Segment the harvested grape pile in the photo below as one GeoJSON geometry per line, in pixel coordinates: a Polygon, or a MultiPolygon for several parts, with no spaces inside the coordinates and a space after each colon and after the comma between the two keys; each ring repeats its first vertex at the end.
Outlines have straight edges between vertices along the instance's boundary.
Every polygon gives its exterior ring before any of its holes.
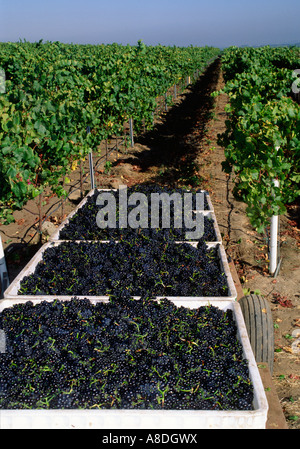
{"type": "MultiPolygon", "coordinates": [[[[176,240],[198,240],[198,237],[191,236],[187,239],[186,232],[194,232],[196,229],[196,217],[195,213],[191,213],[191,220],[194,220],[194,225],[189,225],[186,221],[184,214],[184,195],[189,192],[183,189],[177,188],[171,189],[154,185],[142,186],[138,185],[127,189],[127,197],[137,193],[145,195],[143,204],[138,203],[139,209],[146,210],[147,222],[147,226],[143,226],[141,221],[139,228],[134,228],[129,225],[121,228],[119,220],[119,202],[120,198],[119,194],[119,190],[112,190],[108,193],[112,195],[116,203],[116,222],[114,227],[110,227],[102,228],[97,225],[96,218],[101,206],[96,204],[97,198],[101,191],[96,190],[94,194],[87,197],[86,203],[69,219],[69,221],[59,233],[59,239],[64,240],[117,240],[121,237],[130,237],[142,232],[145,235],[156,240],[163,240],[172,238],[176,240]],[[151,227],[153,209],[151,209],[151,194],[161,194],[163,193],[169,195],[176,194],[180,195],[181,207],[177,210],[174,202],[172,200],[169,205],[170,217],[170,225],[165,228],[163,227],[162,218],[166,213],[162,202],[159,203],[159,208],[155,214],[159,222],[159,226],[155,227],[151,227]],[[176,218],[180,218],[181,223],[181,227],[176,227],[176,218]]],[[[202,237],[205,241],[209,241],[213,242],[217,240],[213,219],[207,216],[203,216],[203,222],[202,237]]],[[[191,191],[190,202],[191,210],[196,210],[197,206],[196,195],[197,191],[191,191]]],[[[203,210],[208,209],[208,203],[205,195],[203,193],[203,210]]],[[[135,209],[136,205],[128,204],[128,216],[135,209]]]]}
{"type": "Polygon", "coordinates": [[[228,296],[228,288],[226,276],[220,267],[220,261],[217,247],[209,248],[200,240],[195,248],[187,243],[176,243],[171,240],[157,245],[157,241],[143,235],[137,235],[119,242],[111,241],[107,243],[93,242],[75,242],[67,241],[46,249],[43,256],[43,260],[37,264],[34,273],[23,277],[20,283],[19,295],[46,295],[44,294],[75,296],[101,296],[113,294],[117,294],[121,291],[126,291],[133,296],[147,295],[152,296],[228,296]]]}
{"type": "Polygon", "coordinates": [[[86,299],[80,300],[42,302],[35,305],[29,302],[4,309],[0,314],[0,328],[6,332],[7,353],[0,354],[0,409],[71,409],[75,408],[94,409],[179,409],[210,410],[251,410],[253,397],[253,388],[249,375],[247,362],[243,357],[242,347],[237,338],[235,321],[231,310],[223,311],[213,306],[203,306],[196,309],[177,307],[166,299],[158,301],[147,298],[137,300],[127,297],[111,297],[109,303],[98,302],[94,305],[86,299]]]}

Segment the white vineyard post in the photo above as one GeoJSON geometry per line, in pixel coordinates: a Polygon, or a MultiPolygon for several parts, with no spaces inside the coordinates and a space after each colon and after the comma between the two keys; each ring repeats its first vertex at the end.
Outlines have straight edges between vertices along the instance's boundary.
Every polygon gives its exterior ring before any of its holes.
{"type": "MultiPolygon", "coordinates": [[[[278,257],[277,251],[278,247],[278,227],[279,219],[278,215],[274,215],[271,217],[270,230],[270,239],[269,260],[269,271],[272,276],[275,272],[277,267],[278,257]]],[[[279,182],[276,178],[273,181],[275,187],[279,187],[279,182]]],[[[276,147],[277,152],[279,149],[279,147],[276,147]]]]}
{"type": "MultiPolygon", "coordinates": [[[[277,261],[278,257],[277,257],[278,235],[278,228],[279,216],[274,214],[271,218],[270,231],[270,254],[269,271],[272,276],[275,272],[277,267],[277,261]]],[[[278,180],[274,180],[274,183],[275,187],[279,187],[279,184],[278,180]]]]}
{"type": "Polygon", "coordinates": [[[94,173],[93,160],[93,155],[92,150],[90,150],[89,155],[89,166],[91,182],[91,189],[93,190],[95,187],[94,173]]]}

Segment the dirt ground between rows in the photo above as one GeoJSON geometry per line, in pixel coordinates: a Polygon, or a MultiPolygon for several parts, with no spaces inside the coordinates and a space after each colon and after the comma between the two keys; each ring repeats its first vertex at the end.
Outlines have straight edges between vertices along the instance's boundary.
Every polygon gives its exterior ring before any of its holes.
{"type": "MultiPolygon", "coordinates": [[[[254,292],[264,296],[270,302],[275,329],[275,344],[273,380],[289,429],[300,429],[300,337],[294,337],[300,329],[300,236],[299,203],[290,206],[286,215],[280,217],[280,256],[282,260],[279,272],[275,278],[268,275],[267,244],[264,236],[257,234],[250,225],[245,212],[246,205],[235,200],[232,194],[233,180],[222,171],[221,163],[224,159],[224,150],[218,146],[217,137],[225,128],[226,114],[223,109],[229,99],[223,93],[214,100],[210,94],[224,85],[219,61],[215,61],[194,85],[189,87],[179,95],[174,105],[157,121],[154,129],[135,139],[134,147],[125,149],[124,145],[119,144],[119,151],[112,153],[100,163],[95,171],[96,188],[116,188],[121,184],[131,185],[145,183],[154,183],[173,186],[185,186],[196,185],[209,191],[226,251],[233,260],[245,293],[254,292]],[[104,164],[107,159],[110,163],[109,170],[105,170],[104,164]]],[[[6,253],[10,280],[11,282],[40,246],[38,239],[37,226],[33,226],[37,216],[37,201],[30,201],[24,210],[15,213],[16,222],[6,226],[0,226],[0,232],[6,253]]],[[[80,191],[74,191],[61,210],[57,198],[46,193],[43,198],[44,213],[53,210],[47,221],[53,227],[58,226],[63,218],[80,202],[80,191]]],[[[70,192],[79,186],[79,170],[72,172],[70,192]]],[[[90,181],[87,176],[83,185],[85,193],[90,190],[90,181]]],[[[85,173],[88,174],[88,162],[84,166],[85,173]]],[[[105,151],[103,143],[101,150],[103,155],[105,151]]]]}

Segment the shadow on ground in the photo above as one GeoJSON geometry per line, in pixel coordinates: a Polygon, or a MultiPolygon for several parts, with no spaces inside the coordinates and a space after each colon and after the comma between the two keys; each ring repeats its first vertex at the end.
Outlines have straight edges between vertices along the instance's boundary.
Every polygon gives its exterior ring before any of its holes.
{"type": "MultiPolygon", "coordinates": [[[[199,153],[200,143],[205,138],[207,122],[211,119],[214,107],[214,100],[211,96],[212,92],[216,90],[220,68],[220,61],[218,58],[213,64],[209,66],[194,85],[188,87],[179,103],[170,108],[161,121],[150,131],[135,139],[135,143],[139,145],[139,151],[132,150],[130,156],[124,162],[138,166],[141,173],[152,171],[154,175],[150,181],[162,185],[175,186],[184,185],[196,187],[202,180],[196,175],[197,169],[196,157],[199,153]],[[146,150],[140,150],[141,145],[146,150]]],[[[118,163],[123,161],[118,159],[118,163]]]]}

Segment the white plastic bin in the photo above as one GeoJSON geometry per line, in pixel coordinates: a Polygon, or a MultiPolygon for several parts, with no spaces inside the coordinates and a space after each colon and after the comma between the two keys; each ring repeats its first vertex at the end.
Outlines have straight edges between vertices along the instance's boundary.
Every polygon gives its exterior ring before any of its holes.
{"type": "MultiPolygon", "coordinates": [[[[172,301],[178,306],[183,306],[191,308],[197,308],[204,305],[212,305],[225,311],[231,308],[237,327],[237,335],[243,347],[244,356],[248,361],[250,378],[252,382],[254,394],[253,409],[248,411],[190,410],[86,410],[0,410],[0,429],[18,429],[22,428],[31,429],[43,428],[52,429],[74,429],[174,429],[178,430],[183,429],[264,429],[266,425],[268,409],[268,404],[261,379],[249,340],[241,309],[238,302],[230,300],[205,300],[201,298],[195,298],[191,301],[183,298],[179,298],[172,301]]],[[[0,300],[0,311],[17,303],[27,302],[25,298],[12,300],[0,300]]],[[[34,298],[33,303],[41,302],[44,298],[34,298]]],[[[102,300],[98,298],[93,298],[93,304],[102,300]]]]}

